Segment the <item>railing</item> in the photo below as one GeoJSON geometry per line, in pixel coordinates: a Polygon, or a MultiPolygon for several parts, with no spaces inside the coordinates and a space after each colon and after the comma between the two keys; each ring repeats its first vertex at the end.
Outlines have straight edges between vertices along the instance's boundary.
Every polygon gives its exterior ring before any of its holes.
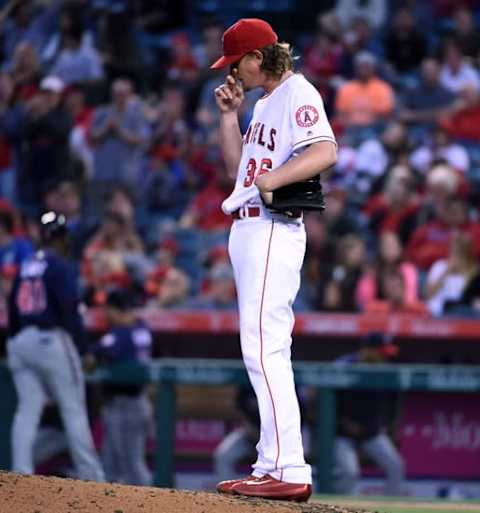
{"type": "MultiPolygon", "coordinates": [[[[299,362],[294,364],[296,384],[317,388],[317,397],[315,430],[317,457],[317,490],[326,493],[332,491],[333,479],[333,445],[335,433],[335,389],[380,389],[404,391],[459,392],[471,393],[480,391],[480,366],[396,365],[371,365],[361,364],[340,366],[322,363],[299,362]]],[[[174,456],[174,429],[176,413],[176,403],[175,384],[188,384],[219,386],[233,384],[246,384],[248,379],[242,362],[229,360],[187,359],[159,359],[146,366],[123,364],[100,369],[88,379],[94,382],[129,383],[152,382],[158,384],[156,412],[157,452],[155,462],[155,484],[159,486],[173,486],[174,456]]],[[[8,468],[10,429],[15,401],[15,397],[9,373],[5,365],[0,365],[0,383],[2,399],[0,403],[0,468],[8,468]]]]}

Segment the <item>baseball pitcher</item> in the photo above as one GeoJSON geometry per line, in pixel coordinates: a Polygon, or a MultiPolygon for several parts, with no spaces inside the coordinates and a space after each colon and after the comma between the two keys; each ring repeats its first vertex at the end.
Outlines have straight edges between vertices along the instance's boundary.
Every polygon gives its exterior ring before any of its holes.
{"type": "Polygon", "coordinates": [[[220,68],[230,66],[230,71],[223,85],[215,89],[215,98],[221,114],[220,127],[220,141],[228,173],[236,180],[234,190],[222,205],[223,210],[234,218],[229,240],[229,253],[233,265],[238,298],[241,346],[244,361],[258,401],[261,424],[260,439],[257,445],[258,457],[250,477],[218,483],[217,490],[224,493],[306,502],[311,494],[311,467],[305,463],[301,435],[299,406],[295,391],[291,360],[291,335],[294,323],[292,306],[300,285],[300,274],[306,246],[306,236],[302,217],[304,210],[324,210],[319,174],[336,163],[336,143],[318,91],[300,74],[294,73],[292,53],[289,44],[280,43],[270,24],[258,19],[242,19],[226,30],[223,36],[224,55],[211,67],[220,68]],[[265,93],[255,106],[251,122],[245,134],[240,134],[238,111],[246,91],[261,87],[265,93]]]}

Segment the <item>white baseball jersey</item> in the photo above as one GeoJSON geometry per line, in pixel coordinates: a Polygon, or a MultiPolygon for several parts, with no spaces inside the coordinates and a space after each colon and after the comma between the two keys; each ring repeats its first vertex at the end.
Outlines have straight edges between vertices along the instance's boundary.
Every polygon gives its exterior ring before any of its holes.
{"type": "Polygon", "coordinates": [[[255,205],[261,203],[259,192],[254,183],[255,177],[283,165],[297,150],[322,140],[335,142],[335,138],[325,113],[322,99],[315,87],[300,74],[294,74],[278,86],[269,94],[259,99],[255,106],[251,122],[243,138],[243,147],[235,187],[232,193],[222,204],[223,211],[228,214],[245,205],[255,205]]]}

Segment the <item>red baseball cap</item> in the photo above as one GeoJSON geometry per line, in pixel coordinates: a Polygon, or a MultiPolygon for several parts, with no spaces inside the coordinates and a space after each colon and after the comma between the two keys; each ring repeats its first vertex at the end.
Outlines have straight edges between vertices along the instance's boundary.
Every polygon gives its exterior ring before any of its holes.
{"type": "Polygon", "coordinates": [[[229,65],[235,62],[248,53],[260,48],[276,43],[278,41],[278,37],[268,22],[255,18],[245,18],[239,20],[225,31],[222,37],[223,51],[224,55],[211,65],[211,69],[218,69],[229,65]]]}

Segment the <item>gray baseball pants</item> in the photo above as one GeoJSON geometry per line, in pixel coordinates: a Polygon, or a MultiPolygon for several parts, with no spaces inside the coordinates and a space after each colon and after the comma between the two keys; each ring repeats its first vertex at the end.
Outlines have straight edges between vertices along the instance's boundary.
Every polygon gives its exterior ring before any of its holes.
{"type": "MultiPolygon", "coordinates": [[[[384,491],[384,495],[402,495],[404,492],[403,488],[404,484],[405,472],[403,459],[387,435],[383,433],[381,433],[360,443],[359,449],[380,467],[386,475],[386,481],[384,491]]],[[[360,468],[356,445],[352,439],[345,437],[337,437],[335,440],[334,452],[336,481],[335,486],[335,493],[353,495],[355,492],[355,486],[360,475],[360,468]]]]}
{"type": "Polygon", "coordinates": [[[17,409],[15,414],[12,431],[12,470],[28,474],[34,474],[33,448],[38,427],[43,409],[48,398],[53,398],[58,405],[66,433],[71,456],[76,468],[79,478],[104,482],[104,473],[95,450],[87,416],[85,396],[85,386],[80,357],[69,335],[61,329],[41,330],[35,327],[28,327],[9,340],[7,345],[8,363],[12,373],[18,399],[17,409]]]}
{"type": "Polygon", "coordinates": [[[137,396],[115,396],[103,407],[102,416],[105,430],[103,443],[101,452],[102,460],[108,480],[134,485],[150,485],[152,481],[152,476],[146,464],[145,455],[147,437],[152,425],[152,408],[145,394],[137,396]]]}

